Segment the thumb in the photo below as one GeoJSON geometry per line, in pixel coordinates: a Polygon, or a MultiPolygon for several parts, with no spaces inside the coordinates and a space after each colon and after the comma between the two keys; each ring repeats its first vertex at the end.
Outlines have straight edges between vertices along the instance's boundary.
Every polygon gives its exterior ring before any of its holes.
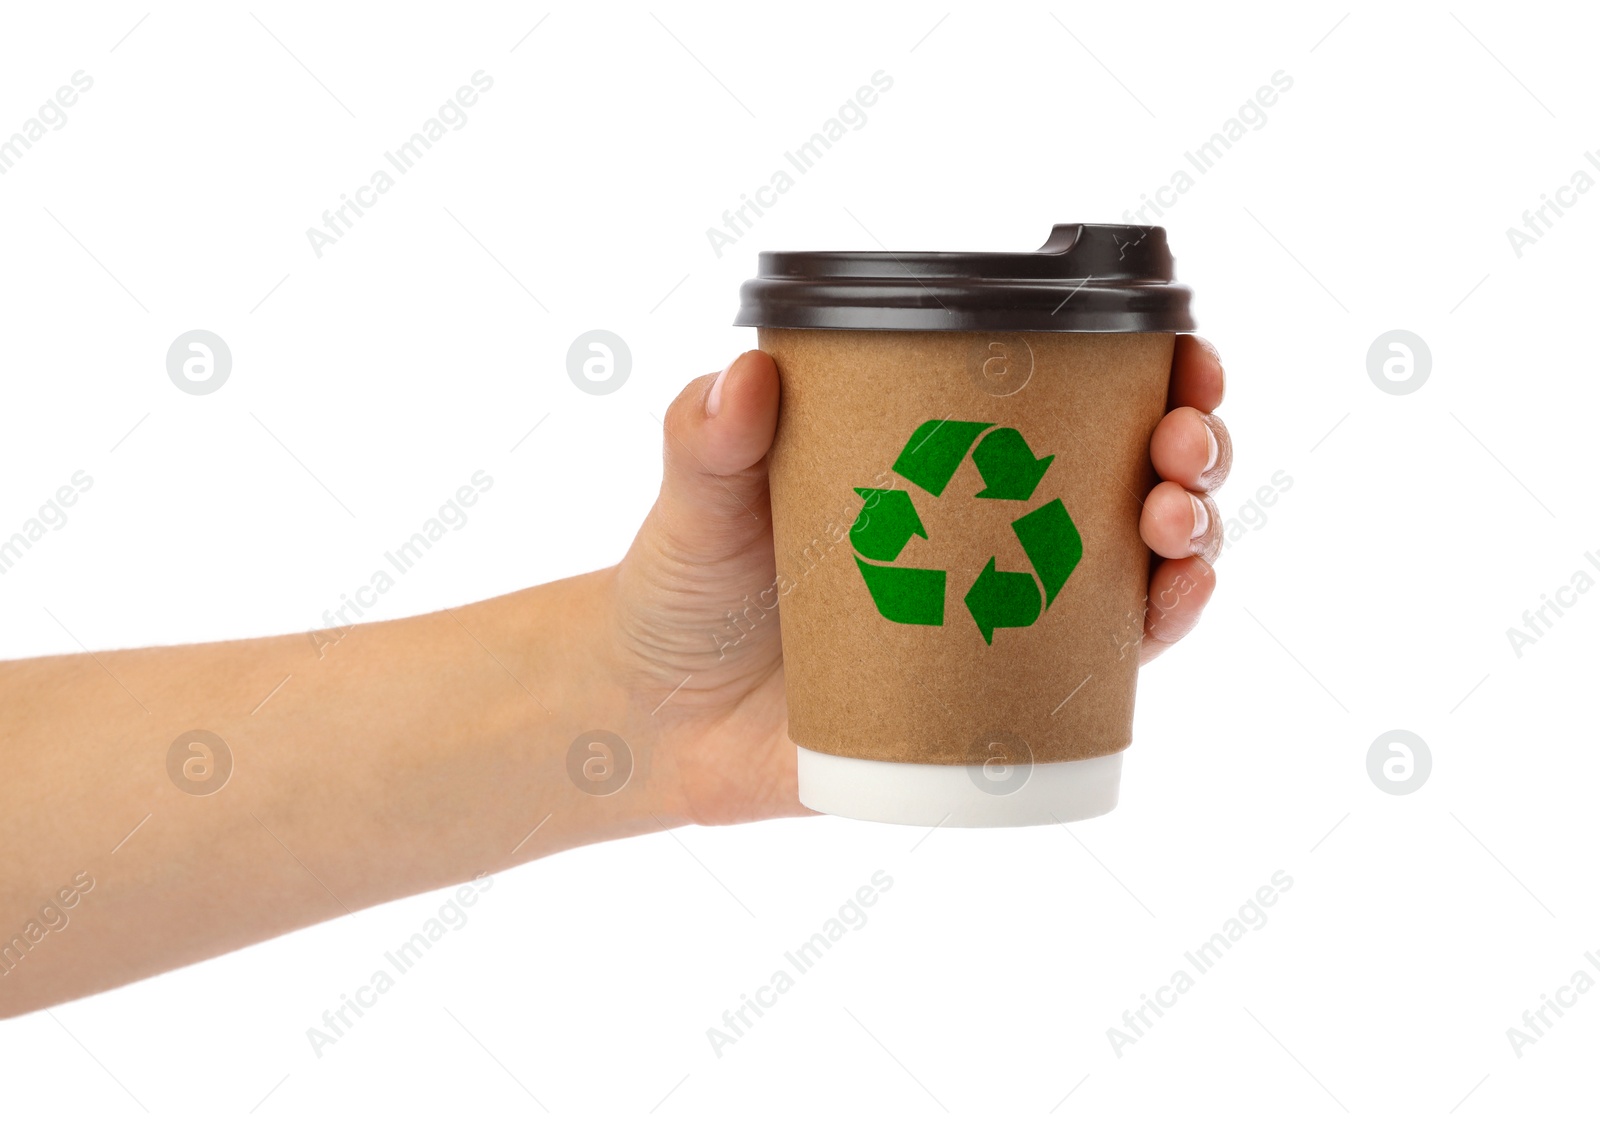
{"type": "Polygon", "coordinates": [[[711,565],[739,556],[755,542],[770,535],[766,457],[775,433],[779,398],[777,366],[768,354],[753,350],[739,355],[720,374],[701,377],[688,385],[668,409],[665,423],[663,484],[655,512],[660,528],[687,561],[711,565]]]}

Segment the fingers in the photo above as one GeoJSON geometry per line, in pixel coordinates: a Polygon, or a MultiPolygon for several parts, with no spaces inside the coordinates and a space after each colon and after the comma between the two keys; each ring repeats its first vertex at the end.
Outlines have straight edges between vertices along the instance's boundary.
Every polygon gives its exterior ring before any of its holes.
{"type": "Polygon", "coordinates": [[[1214,502],[1206,495],[1192,493],[1177,483],[1164,481],[1158,483],[1147,498],[1141,514],[1140,525],[1141,536],[1149,548],[1158,555],[1171,560],[1197,555],[1209,563],[1214,561],[1221,548],[1221,522],[1214,502]]]}
{"type": "Polygon", "coordinates": [[[1193,407],[1183,406],[1172,410],[1159,423],[1152,437],[1150,451],[1153,466],[1163,480],[1177,483],[1193,491],[1208,492],[1218,488],[1226,478],[1232,463],[1232,443],[1225,426],[1216,415],[1202,413],[1193,407]]]}
{"type": "Polygon", "coordinates": [[[1149,661],[1186,635],[1197,623],[1215,587],[1215,573],[1209,563],[1198,557],[1162,560],[1153,571],[1150,579],[1144,639],[1141,648],[1141,663],[1149,661]]]}
{"type": "Polygon", "coordinates": [[[1152,464],[1162,479],[1150,493],[1141,512],[1140,531],[1148,547],[1161,559],[1151,574],[1141,661],[1149,661],[1194,628],[1215,586],[1214,563],[1223,543],[1220,515],[1209,494],[1226,479],[1232,463],[1232,442],[1226,427],[1214,413],[1224,395],[1225,377],[1219,355],[1210,343],[1193,335],[1180,335],[1175,342],[1167,412],[1152,435],[1150,450],[1152,464]]]}
{"type": "Polygon", "coordinates": [[[1225,380],[1222,364],[1215,348],[1202,338],[1191,335],[1181,335],[1176,338],[1169,388],[1168,411],[1186,405],[1206,414],[1215,411],[1223,399],[1225,380]]]}
{"type": "Polygon", "coordinates": [[[699,544],[717,556],[736,546],[720,542],[716,534],[721,530],[746,531],[751,538],[769,530],[764,459],[775,433],[780,386],[775,364],[767,354],[753,350],[741,354],[720,374],[703,376],[691,382],[672,403],[665,418],[664,475],[658,510],[683,544],[699,544]]]}

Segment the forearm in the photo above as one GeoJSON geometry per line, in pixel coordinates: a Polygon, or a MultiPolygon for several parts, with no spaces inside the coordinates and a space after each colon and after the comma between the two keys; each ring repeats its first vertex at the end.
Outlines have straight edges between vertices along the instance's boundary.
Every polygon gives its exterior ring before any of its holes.
{"type": "Polygon", "coordinates": [[[398,621],[268,639],[0,663],[0,857],[0,1016],[9,1016],[179,966],[373,904],[461,881],[575,845],[672,825],[675,807],[640,780],[601,799],[578,788],[567,773],[567,748],[582,731],[625,728],[638,710],[604,658],[611,572],[600,572],[458,609],[398,621]],[[220,735],[232,757],[231,769],[185,742],[169,772],[169,749],[180,735],[196,729],[220,735]]]}

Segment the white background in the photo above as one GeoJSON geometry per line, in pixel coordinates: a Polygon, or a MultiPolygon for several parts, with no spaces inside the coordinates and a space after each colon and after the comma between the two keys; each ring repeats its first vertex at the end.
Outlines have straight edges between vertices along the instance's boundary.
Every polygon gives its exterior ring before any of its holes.
{"type": "MultiPolygon", "coordinates": [[[[1519,1059],[1505,1035],[1599,948],[1592,703],[1600,594],[1589,593],[1518,657],[1506,632],[1600,552],[1591,481],[1595,362],[1590,330],[1600,192],[1589,193],[1519,258],[1505,235],[1597,149],[1591,23],[1573,6],[1058,6],[707,5],[364,9],[265,5],[9,7],[0,36],[0,135],[16,129],[78,69],[95,80],[68,117],[0,178],[0,534],[9,535],[80,468],[95,486],[0,583],[0,644],[7,655],[138,645],[308,630],[478,468],[497,482],[460,530],[383,598],[383,616],[424,612],[615,562],[658,486],[660,413],[682,384],[754,343],[729,321],[759,248],[1032,249],[1056,222],[1121,219],[1280,69],[1294,86],[1164,218],[1203,329],[1224,353],[1237,462],[1220,507],[1231,518],[1281,469],[1294,483],[1223,556],[1218,594],[1198,632],[1145,671],[1120,810],[1069,830],[926,831],[822,819],[653,836],[556,856],[498,877],[468,921],[321,1060],[304,1033],[444,902],[444,892],[379,908],[0,1027],[0,1117],[9,1122],[324,1122],[587,1119],[848,1121],[1075,1119],[1153,1122],[1202,1109],[1247,1122],[1527,1120],[1592,1107],[1600,996],[1589,994],[1519,1059]],[[319,260],[304,234],[480,68],[495,80],[468,118],[319,260]],[[748,1035],[717,1059],[705,1033],[880,868],[895,887],[748,1035]],[[739,244],[717,258],[704,234],[879,69],[894,88],[739,244]],[[1140,1042],[1115,1054],[1107,1033],[1279,869],[1294,887],[1140,1042]],[[597,326],[629,341],[635,369],[615,395],[585,395],[566,376],[567,345],[597,326]],[[164,371],[168,344],[195,327],[227,340],[235,368],[217,394],[184,395],[164,371]],[[1368,745],[1389,729],[1414,731],[1432,749],[1432,773],[1416,793],[1395,798],[1368,778],[1368,745]],[[1415,394],[1387,395],[1368,378],[1368,345],[1395,327],[1427,340],[1433,372],[1415,394]]],[[[74,748],[5,747],[4,756],[49,755],[70,772],[74,748]]]]}

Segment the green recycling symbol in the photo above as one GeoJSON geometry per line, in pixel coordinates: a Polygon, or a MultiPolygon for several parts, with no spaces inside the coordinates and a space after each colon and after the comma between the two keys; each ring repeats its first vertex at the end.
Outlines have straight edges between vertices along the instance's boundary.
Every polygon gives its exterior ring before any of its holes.
{"type": "MultiPolygon", "coordinates": [[[[1030,627],[1054,600],[1083,556],[1082,539],[1062,501],[1056,497],[1010,523],[1033,571],[998,571],[994,555],[966,593],[964,601],[986,643],[992,645],[995,629],[1030,627]]],[[[944,492],[969,450],[985,485],[976,498],[1030,501],[1054,455],[1037,458],[1018,430],[989,423],[934,419],[917,426],[895,463],[892,471],[935,498],[944,492]]],[[[877,609],[890,622],[941,627],[944,623],[946,574],[944,570],[891,566],[913,537],[928,538],[910,493],[903,489],[857,488],[865,503],[849,534],[860,572],[877,609]]]]}

